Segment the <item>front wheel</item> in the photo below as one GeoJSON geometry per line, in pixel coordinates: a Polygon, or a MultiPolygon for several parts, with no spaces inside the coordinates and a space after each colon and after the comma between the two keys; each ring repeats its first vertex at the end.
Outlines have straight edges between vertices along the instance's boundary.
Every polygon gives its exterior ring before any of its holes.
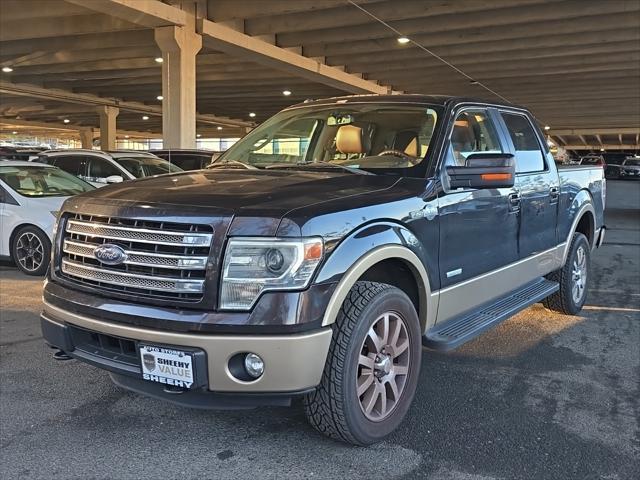
{"type": "Polygon", "coordinates": [[[36,227],[31,226],[22,227],[13,237],[12,248],[12,257],[19,269],[28,275],[34,275],[41,276],[45,274],[49,264],[51,253],[51,244],[49,239],[44,232],[36,227]]]}
{"type": "Polygon", "coordinates": [[[543,300],[544,306],[552,310],[569,315],[575,315],[580,312],[586,300],[590,266],[590,246],[589,242],[584,234],[576,232],[573,237],[565,264],[561,269],[546,275],[548,279],[559,283],[560,287],[557,292],[543,300]]]}
{"type": "Polygon", "coordinates": [[[307,395],[304,400],[305,411],[310,424],[322,433],[330,437],[357,445],[367,445],[380,441],[398,427],[406,415],[415,394],[421,363],[421,335],[418,317],[414,305],[404,292],[390,285],[371,282],[357,282],[351,290],[341,309],[335,324],[332,341],[321,383],[315,391],[307,395]]]}

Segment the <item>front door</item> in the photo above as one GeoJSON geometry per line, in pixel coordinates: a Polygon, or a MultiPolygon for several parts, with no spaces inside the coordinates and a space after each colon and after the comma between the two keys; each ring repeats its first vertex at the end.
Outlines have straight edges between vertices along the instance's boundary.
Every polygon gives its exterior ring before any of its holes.
{"type": "MultiPolygon", "coordinates": [[[[512,201],[515,188],[475,189],[447,190],[446,170],[443,174],[444,193],[439,201],[440,231],[440,246],[439,257],[441,287],[437,321],[444,321],[489,301],[512,289],[509,281],[502,278],[498,281],[493,281],[501,275],[496,271],[518,260],[518,241],[519,211],[512,201]]],[[[504,151],[503,143],[493,119],[498,112],[482,108],[473,107],[459,111],[450,130],[450,138],[445,165],[465,166],[467,156],[473,153],[483,152],[500,153],[504,151]]]]}

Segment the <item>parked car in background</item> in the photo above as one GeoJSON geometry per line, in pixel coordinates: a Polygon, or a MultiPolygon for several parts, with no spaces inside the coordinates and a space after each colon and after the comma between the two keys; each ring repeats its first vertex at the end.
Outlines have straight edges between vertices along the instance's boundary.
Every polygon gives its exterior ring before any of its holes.
{"type": "Polygon", "coordinates": [[[0,160],[18,160],[29,161],[37,158],[40,153],[44,150],[43,148],[33,147],[5,146],[0,146],[0,160]]]}
{"type": "Polygon", "coordinates": [[[219,157],[224,152],[219,152],[208,150],[195,149],[191,150],[185,149],[166,149],[162,150],[153,150],[149,152],[168,161],[172,164],[177,166],[184,170],[196,170],[204,168],[209,165],[219,157]]]}
{"type": "Polygon", "coordinates": [[[630,156],[623,160],[622,164],[609,164],[605,171],[606,177],[615,179],[620,178],[640,178],[640,157],[634,156],[630,156]]]}
{"type": "Polygon", "coordinates": [[[58,212],[62,204],[68,197],[95,189],[90,184],[53,166],[21,161],[13,161],[0,163],[0,257],[12,259],[20,270],[30,275],[43,275],[49,264],[53,231],[58,212]]]}
{"type": "Polygon", "coordinates": [[[38,157],[38,162],[53,165],[98,187],[106,185],[160,174],[181,172],[182,169],[148,152],[126,151],[117,151],[107,152],[95,150],[75,149],[71,150],[51,150],[42,152],[38,157]]]}

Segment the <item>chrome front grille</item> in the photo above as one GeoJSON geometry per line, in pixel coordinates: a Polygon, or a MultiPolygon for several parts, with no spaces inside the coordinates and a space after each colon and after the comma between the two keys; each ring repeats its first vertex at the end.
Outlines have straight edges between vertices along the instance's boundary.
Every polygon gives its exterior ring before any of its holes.
{"type": "Polygon", "coordinates": [[[76,214],[67,218],[63,235],[60,268],[61,275],[70,281],[101,288],[106,293],[110,291],[139,296],[190,301],[199,301],[203,296],[206,270],[214,231],[209,225],[196,225],[151,221],[134,220],[76,214]],[[119,265],[107,265],[100,262],[93,252],[102,244],[116,244],[126,252],[126,259],[119,265]]]}

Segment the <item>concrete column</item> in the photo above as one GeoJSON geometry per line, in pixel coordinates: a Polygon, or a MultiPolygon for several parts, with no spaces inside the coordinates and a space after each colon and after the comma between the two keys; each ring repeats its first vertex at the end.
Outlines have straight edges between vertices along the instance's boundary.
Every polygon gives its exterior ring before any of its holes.
{"type": "Polygon", "coordinates": [[[93,143],[94,133],[92,128],[84,128],[79,130],[79,134],[81,142],[82,149],[93,149],[93,143]]]}
{"type": "Polygon", "coordinates": [[[162,66],[163,122],[163,148],[196,148],[196,55],[202,46],[202,37],[186,27],[167,26],[155,28],[155,39],[162,52],[163,61],[162,66]]]}
{"type": "Polygon", "coordinates": [[[110,106],[100,106],[96,108],[100,118],[100,146],[101,150],[115,150],[116,142],[116,118],[119,113],[119,108],[110,106]]]}

